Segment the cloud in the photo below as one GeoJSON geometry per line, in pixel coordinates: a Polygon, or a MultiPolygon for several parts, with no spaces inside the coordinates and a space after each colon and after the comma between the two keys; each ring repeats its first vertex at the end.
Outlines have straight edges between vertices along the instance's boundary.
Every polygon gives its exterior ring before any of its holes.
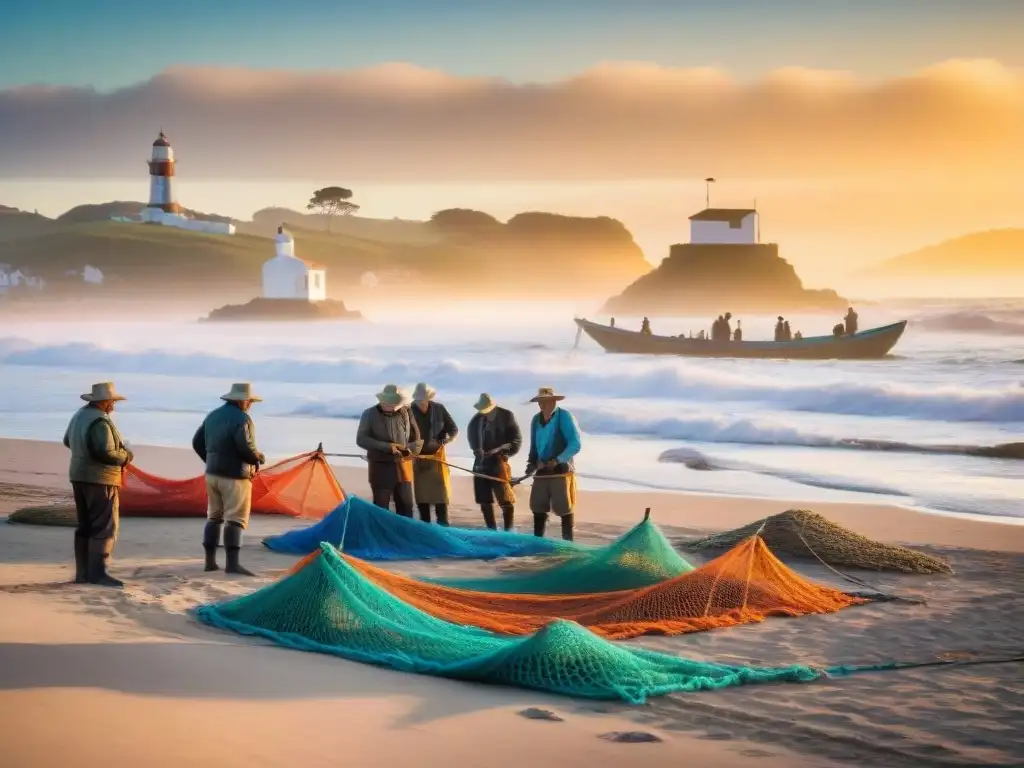
{"type": "Polygon", "coordinates": [[[150,142],[161,127],[169,134],[179,159],[179,172],[192,178],[295,178],[346,182],[640,179],[720,176],[821,178],[858,176],[959,175],[983,178],[1024,173],[1024,74],[988,60],[952,60],[908,76],[864,83],[848,73],[786,68],[751,83],[738,82],[715,68],[674,69],[641,62],[604,64],[560,82],[522,85],[491,78],[462,78],[400,62],[362,70],[304,72],[178,67],[128,88],[105,93],[87,89],[26,86],[0,92],[0,175],[11,177],[114,177],[143,175],[150,142]]]}

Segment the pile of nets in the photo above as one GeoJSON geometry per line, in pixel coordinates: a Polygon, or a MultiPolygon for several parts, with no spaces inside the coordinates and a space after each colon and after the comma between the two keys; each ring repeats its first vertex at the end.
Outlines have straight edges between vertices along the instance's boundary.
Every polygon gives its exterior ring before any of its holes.
{"type": "Polygon", "coordinates": [[[759,682],[812,681],[824,673],[806,666],[771,668],[706,663],[618,645],[603,639],[572,621],[555,620],[528,637],[509,637],[439,619],[408,604],[368,580],[326,543],[293,573],[246,596],[196,608],[195,615],[202,622],[244,634],[264,637],[290,648],[325,653],[400,670],[470,681],[516,686],[593,699],[620,699],[640,705],[650,697],[675,692],[708,690],[759,682]]]}
{"type": "Polygon", "coordinates": [[[404,560],[444,558],[483,559],[564,553],[585,549],[582,545],[512,532],[444,527],[400,516],[356,496],[350,496],[321,521],[309,527],[265,538],[263,544],[274,552],[303,555],[316,551],[324,541],[365,560],[404,560]]]}
{"type": "MultiPolygon", "coordinates": [[[[346,497],[321,451],[314,451],[286,459],[262,469],[253,480],[252,499],[252,513],[271,514],[321,519],[346,497]]],[[[183,479],[167,479],[146,472],[133,465],[128,465],[123,475],[120,496],[120,512],[121,516],[205,517],[207,509],[205,475],[183,479]]],[[[76,525],[76,518],[73,503],[23,508],[9,516],[9,522],[44,525],[76,525]]]]}
{"type": "Polygon", "coordinates": [[[555,561],[548,565],[542,560],[537,569],[527,573],[515,573],[486,578],[429,580],[450,587],[484,593],[498,593],[522,595],[575,594],[600,593],[639,588],[662,582],[693,570],[692,566],[677,553],[658,527],[646,515],[644,520],[617,540],[606,546],[576,552],[566,557],[543,559],[555,561]]]}
{"type": "Polygon", "coordinates": [[[829,565],[881,571],[896,571],[908,573],[952,573],[952,568],[942,559],[903,547],[876,542],[829,521],[825,517],[807,510],[790,510],[743,527],[685,543],[686,548],[696,550],[729,548],[759,531],[773,552],[784,557],[804,558],[816,556],[829,565]]]}
{"type": "MultiPolygon", "coordinates": [[[[505,594],[458,589],[389,572],[348,555],[340,555],[361,576],[406,603],[442,620],[511,635],[534,633],[556,619],[569,619],[609,639],[624,639],[647,634],[676,635],[761,621],[770,616],[795,616],[829,613],[854,605],[866,603],[866,599],[808,581],[779,561],[759,537],[751,537],[726,553],[699,568],[654,585],[611,592],[593,592],[574,594],[505,594]]],[[[322,556],[321,550],[308,556],[296,566],[296,572],[322,556]]]]}

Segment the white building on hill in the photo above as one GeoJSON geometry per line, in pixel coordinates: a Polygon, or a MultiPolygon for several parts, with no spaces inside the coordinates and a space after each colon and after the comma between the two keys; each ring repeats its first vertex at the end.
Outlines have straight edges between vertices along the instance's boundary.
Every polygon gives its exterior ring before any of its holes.
{"type": "Polygon", "coordinates": [[[275,257],[265,262],[262,268],[262,296],[266,299],[278,299],[303,300],[311,302],[326,300],[326,271],[323,265],[296,258],[294,238],[281,226],[278,230],[275,240],[275,257]]]}
{"type": "Polygon", "coordinates": [[[754,209],[706,208],[690,217],[690,244],[714,244],[751,245],[759,242],[758,212],[754,209]]]}
{"type": "MultiPolygon", "coordinates": [[[[176,173],[176,162],[173,149],[162,130],[152,146],[151,158],[147,161],[150,173],[150,184],[149,203],[141,212],[139,220],[144,223],[162,225],[184,230],[214,234],[234,235],[237,228],[231,223],[200,220],[189,218],[182,207],[177,201],[174,189],[174,181],[176,173]]],[[[134,222],[135,220],[116,215],[113,220],[123,222],[134,222]]]]}

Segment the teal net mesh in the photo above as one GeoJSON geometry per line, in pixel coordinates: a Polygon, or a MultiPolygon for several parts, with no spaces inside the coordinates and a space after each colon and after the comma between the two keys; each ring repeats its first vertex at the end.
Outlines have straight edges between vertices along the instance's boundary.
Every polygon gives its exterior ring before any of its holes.
{"type": "Polygon", "coordinates": [[[483,559],[506,557],[517,557],[582,550],[584,546],[555,539],[537,537],[515,532],[445,527],[403,517],[356,496],[350,496],[321,521],[311,526],[264,538],[263,544],[272,551],[289,554],[305,555],[317,550],[322,542],[327,542],[361,559],[372,561],[389,561],[442,558],[483,559]]]}
{"type": "Polygon", "coordinates": [[[692,566],[679,555],[657,526],[648,517],[614,542],[602,547],[543,558],[536,562],[533,570],[484,578],[426,579],[433,583],[472,591],[512,594],[580,594],[635,589],[660,583],[693,570],[692,566]]]}
{"type": "Polygon", "coordinates": [[[533,635],[513,638],[443,621],[418,610],[365,579],[339,557],[331,545],[322,545],[320,555],[311,558],[297,571],[244,597],[198,607],[194,613],[201,622],[249,635],[262,636],[287,647],[336,655],[344,658],[406,671],[485,683],[516,686],[593,699],[619,699],[640,705],[650,696],[724,688],[744,684],[783,681],[812,681],[824,673],[806,666],[771,668],[725,665],[688,660],[665,654],[622,646],[602,639],[572,621],[555,621],[533,635]]]}

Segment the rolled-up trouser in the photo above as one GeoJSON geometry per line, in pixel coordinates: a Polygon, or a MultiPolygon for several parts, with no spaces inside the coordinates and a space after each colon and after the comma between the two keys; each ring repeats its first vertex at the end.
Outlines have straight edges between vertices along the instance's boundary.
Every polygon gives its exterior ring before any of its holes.
{"type": "Polygon", "coordinates": [[[76,509],[77,523],[74,538],[105,543],[104,551],[109,555],[113,550],[119,527],[119,490],[117,486],[80,482],[72,482],[74,500],[76,509]]]}
{"type": "Polygon", "coordinates": [[[576,499],[576,489],[574,473],[562,476],[554,477],[534,476],[531,490],[529,503],[532,514],[536,516],[545,517],[552,512],[557,516],[562,517],[572,514],[576,499]]]}
{"type": "Polygon", "coordinates": [[[251,511],[252,491],[252,481],[247,479],[226,478],[214,475],[209,474],[205,476],[208,501],[207,517],[210,521],[235,523],[243,529],[247,528],[251,511]]]}

